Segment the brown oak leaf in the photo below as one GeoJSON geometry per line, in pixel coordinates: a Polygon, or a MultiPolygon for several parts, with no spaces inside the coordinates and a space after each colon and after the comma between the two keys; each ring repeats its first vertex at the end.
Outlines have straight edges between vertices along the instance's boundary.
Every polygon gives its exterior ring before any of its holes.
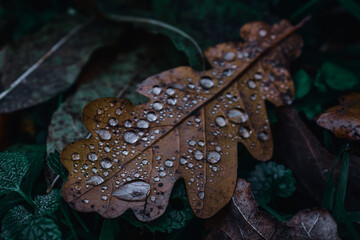
{"type": "Polygon", "coordinates": [[[255,158],[264,161],[272,156],[273,144],[264,101],[267,100],[278,106],[291,103],[294,90],[293,83],[287,68],[291,60],[299,56],[303,40],[294,33],[300,25],[294,27],[286,20],[272,26],[260,22],[255,22],[244,25],[239,32],[245,43],[223,43],[210,48],[205,53],[213,69],[198,72],[189,67],[178,67],[150,77],[138,86],[137,91],[150,99],[147,103],[135,106],[125,99],[103,98],[91,102],[83,109],[82,121],[93,137],[67,145],[61,153],[61,161],[69,172],[69,176],[63,187],[63,196],[76,210],[85,212],[94,211],[107,218],[114,218],[131,208],[139,220],[150,221],[162,215],[167,206],[173,185],[179,179],[184,179],[189,203],[197,217],[204,218],[211,217],[230,201],[236,184],[237,174],[237,143],[241,142],[255,158]]]}
{"type": "Polygon", "coordinates": [[[289,220],[285,222],[281,222],[270,215],[258,210],[258,206],[251,192],[251,184],[242,179],[239,179],[230,206],[225,208],[215,216],[208,220],[209,225],[215,227],[210,232],[206,239],[208,240],[212,239],[255,240],[262,239],[271,240],[280,239],[295,240],[316,239],[331,240],[340,239],[337,233],[337,227],[336,223],[327,210],[322,209],[304,210],[299,212],[289,220]]]}
{"type": "Polygon", "coordinates": [[[318,125],[327,129],[333,132],[337,137],[342,138],[346,138],[352,140],[360,140],[360,93],[354,93],[347,95],[340,98],[340,105],[335,106],[327,109],[325,113],[321,114],[316,121],[318,125]]]}

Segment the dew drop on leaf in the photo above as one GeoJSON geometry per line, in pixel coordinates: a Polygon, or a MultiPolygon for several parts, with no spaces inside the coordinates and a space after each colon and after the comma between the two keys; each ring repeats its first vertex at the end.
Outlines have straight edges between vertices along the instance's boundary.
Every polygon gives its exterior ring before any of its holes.
{"type": "Polygon", "coordinates": [[[213,164],[217,163],[220,160],[221,156],[218,152],[212,151],[213,152],[209,152],[207,155],[207,161],[213,164]]]}
{"type": "Polygon", "coordinates": [[[229,119],[231,121],[238,124],[246,122],[248,119],[248,114],[246,113],[241,109],[231,109],[227,114],[227,116],[229,119]]]}
{"type": "Polygon", "coordinates": [[[225,127],[227,125],[226,120],[223,116],[219,116],[217,117],[216,117],[215,121],[217,126],[220,127],[225,127]]]}
{"type": "Polygon", "coordinates": [[[125,132],[123,136],[124,140],[128,143],[133,144],[136,142],[137,142],[137,141],[139,137],[137,133],[136,135],[136,133],[132,131],[127,131],[129,132],[125,132]]]}
{"type": "Polygon", "coordinates": [[[203,77],[202,79],[201,77],[200,84],[204,89],[212,89],[210,88],[214,87],[214,82],[211,78],[207,77],[203,77]]]}

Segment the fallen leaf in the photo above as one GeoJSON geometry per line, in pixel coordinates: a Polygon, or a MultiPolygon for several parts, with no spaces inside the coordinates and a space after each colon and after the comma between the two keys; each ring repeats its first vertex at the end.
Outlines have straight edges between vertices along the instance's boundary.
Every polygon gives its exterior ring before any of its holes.
{"type": "Polygon", "coordinates": [[[0,94],[0,113],[10,112],[29,107],[45,101],[53,97],[58,93],[65,90],[74,82],[82,67],[90,57],[93,51],[103,45],[116,41],[119,34],[122,30],[114,23],[97,20],[89,20],[82,23],[82,19],[67,16],[58,18],[44,27],[36,33],[18,40],[1,51],[0,57],[3,57],[0,63],[0,67],[2,75],[0,82],[2,92],[0,94]]]}
{"type": "Polygon", "coordinates": [[[210,236],[206,240],[215,239],[225,239],[229,238],[235,240],[245,240],[265,239],[269,240],[278,239],[284,239],[303,240],[308,239],[327,240],[340,239],[337,233],[337,227],[336,223],[327,210],[321,209],[304,210],[299,212],[292,218],[285,222],[281,222],[265,212],[258,211],[258,206],[251,192],[251,184],[242,179],[239,179],[230,205],[214,217],[208,220],[209,225],[221,230],[227,236],[219,238],[221,235],[218,230],[212,231],[210,236]]]}
{"type": "Polygon", "coordinates": [[[264,161],[271,157],[273,145],[264,100],[268,100],[277,106],[291,103],[295,91],[289,73],[286,69],[290,61],[299,55],[302,44],[301,37],[292,34],[301,26],[292,27],[286,20],[272,26],[259,22],[250,23],[243,26],[240,32],[246,43],[223,43],[209,49],[204,53],[213,68],[202,72],[197,72],[189,67],[180,67],[166,71],[148,78],[138,86],[137,92],[151,99],[146,104],[134,106],[127,100],[115,98],[104,98],[93,101],[84,107],[82,120],[92,137],[67,145],[61,153],[61,161],[70,173],[63,187],[63,197],[76,210],[86,212],[95,211],[107,218],[117,217],[130,208],[139,220],[150,221],[162,215],[167,206],[173,185],[180,178],[184,179],[190,205],[197,217],[204,218],[211,217],[229,202],[235,188],[237,172],[237,142],[241,142],[255,158],[264,161]]]}
{"type": "MultiPolygon", "coordinates": [[[[287,167],[291,168],[298,182],[303,189],[308,194],[314,198],[320,203],[322,202],[325,188],[327,181],[327,176],[336,160],[336,156],[327,151],[301,119],[299,115],[295,109],[291,107],[282,107],[277,109],[276,115],[279,122],[272,126],[274,141],[276,156],[273,157],[281,162],[285,163],[287,167]]],[[[359,210],[358,205],[359,198],[357,193],[360,191],[358,183],[360,180],[360,175],[357,173],[360,166],[360,158],[354,155],[350,154],[350,162],[349,173],[348,190],[346,196],[346,206],[349,211],[359,210]]],[[[340,172],[340,165],[336,165],[333,176],[336,184],[337,184],[340,172]]]]}
{"type": "MultiPolygon", "coordinates": [[[[119,52],[118,56],[112,66],[111,66],[89,82],[79,86],[75,93],[64,102],[60,106],[53,115],[48,129],[47,146],[47,153],[59,152],[69,143],[79,139],[86,138],[90,132],[82,125],[81,117],[81,112],[85,105],[91,101],[103,97],[117,97],[119,95],[130,100],[135,104],[146,101],[146,98],[141,99],[138,94],[134,94],[135,91],[131,91],[139,80],[165,69],[169,66],[174,66],[183,62],[178,56],[180,55],[174,48],[168,40],[151,34],[140,35],[148,41],[137,43],[132,46],[127,42],[120,43],[127,48],[119,52]],[[157,43],[151,44],[148,42],[161,42],[161,45],[157,43]],[[168,61],[162,61],[165,57],[168,61]]],[[[124,34],[122,38],[126,38],[126,34],[124,34]]]]}
{"type": "Polygon", "coordinates": [[[360,93],[353,93],[340,98],[340,105],[335,106],[328,109],[322,114],[317,118],[316,123],[320,126],[325,128],[333,132],[337,137],[342,138],[346,138],[352,140],[360,140],[360,93]]]}

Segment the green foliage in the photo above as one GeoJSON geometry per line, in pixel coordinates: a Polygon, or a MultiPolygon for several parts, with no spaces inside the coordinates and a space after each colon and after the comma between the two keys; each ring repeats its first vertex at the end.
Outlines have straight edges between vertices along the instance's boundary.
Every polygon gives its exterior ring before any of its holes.
{"type": "Polygon", "coordinates": [[[58,227],[53,220],[46,217],[53,214],[57,210],[59,206],[60,194],[60,190],[53,190],[50,194],[46,195],[40,195],[35,197],[33,202],[35,206],[32,213],[28,211],[25,207],[21,205],[17,206],[10,210],[8,212],[4,217],[1,223],[2,227],[2,234],[5,239],[59,239],[61,233],[58,227]]]}
{"type": "Polygon", "coordinates": [[[28,224],[25,224],[18,226],[11,231],[8,238],[6,239],[13,239],[36,240],[40,239],[45,240],[56,240],[61,239],[61,232],[59,228],[52,219],[44,217],[43,217],[31,220],[28,224]]]}
{"type": "Polygon", "coordinates": [[[64,166],[61,164],[60,159],[60,153],[56,151],[52,153],[50,153],[47,157],[47,163],[50,169],[55,173],[65,180],[67,178],[68,174],[68,173],[64,166]]]}
{"type": "Polygon", "coordinates": [[[270,162],[266,163],[261,163],[255,166],[255,170],[251,171],[251,176],[248,180],[252,185],[252,191],[257,201],[263,203],[269,203],[272,197],[277,196],[283,197],[285,198],[291,196],[295,189],[295,180],[290,169],[286,169],[283,165],[278,164],[274,162],[270,162]]]}
{"type": "Polygon", "coordinates": [[[347,212],[347,211],[344,205],[347,186],[348,179],[349,163],[350,158],[349,155],[349,145],[340,150],[334,163],[327,177],[328,181],[324,193],[322,205],[324,208],[328,209],[338,223],[345,223],[345,228],[341,225],[339,225],[340,230],[340,234],[353,239],[360,239],[360,237],[355,228],[352,222],[357,223],[359,220],[359,212],[347,212]],[[338,186],[336,188],[333,178],[333,174],[335,167],[342,157],[341,171],[340,173],[338,186]]]}
{"type": "Polygon", "coordinates": [[[295,87],[295,97],[296,99],[300,99],[304,97],[310,92],[312,83],[313,81],[310,77],[306,72],[305,70],[301,69],[294,75],[293,79],[295,87]]]}
{"type": "Polygon", "coordinates": [[[12,192],[16,192],[20,191],[20,185],[23,179],[29,168],[29,163],[25,155],[21,153],[17,152],[1,152],[0,155],[0,196],[7,193],[12,192]]]}
{"type": "Polygon", "coordinates": [[[185,187],[183,182],[179,181],[174,186],[170,199],[170,202],[164,214],[159,218],[151,222],[147,223],[143,223],[137,219],[131,212],[127,211],[122,217],[136,227],[140,227],[144,226],[153,232],[157,231],[162,232],[166,232],[170,233],[175,229],[179,229],[185,227],[187,224],[194,216],[193,212],[187,200],[185,187]]]}
{"type": "Polygon", "coordinates": [[[352,90],[359,85],[359,81],[357,77],[351,72],[335,64],[329,62],[325,62],[322,66],[317,75],[315,81],[315,85],[320,92],[327,92],[327,86],[334,90],[343,91],[348,90],[352,90]]]}
{"type": "Polygon", "coordinates": [[[34,198],[34,202],[36,206],[34,213],[34,215],[39,216],[44,216],[49,215],[53,213],[59,208],[61,196],[61,192],[57,189],[53,189],[49,194],[45,195],[41,195],[37,196],[34,198]]]}

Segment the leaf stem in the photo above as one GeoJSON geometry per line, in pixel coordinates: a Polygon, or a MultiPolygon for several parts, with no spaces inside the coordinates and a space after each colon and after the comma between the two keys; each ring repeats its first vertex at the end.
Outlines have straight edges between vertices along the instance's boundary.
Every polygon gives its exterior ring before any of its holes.
{"type": "Polygon", "coordinates": [[[30,196],[29,196],[23,192],[19,187],[16,191],[17,193],[23,197],[26,202],[34,208],[36,207],[35,203],[33,201],[30,196]]]}

